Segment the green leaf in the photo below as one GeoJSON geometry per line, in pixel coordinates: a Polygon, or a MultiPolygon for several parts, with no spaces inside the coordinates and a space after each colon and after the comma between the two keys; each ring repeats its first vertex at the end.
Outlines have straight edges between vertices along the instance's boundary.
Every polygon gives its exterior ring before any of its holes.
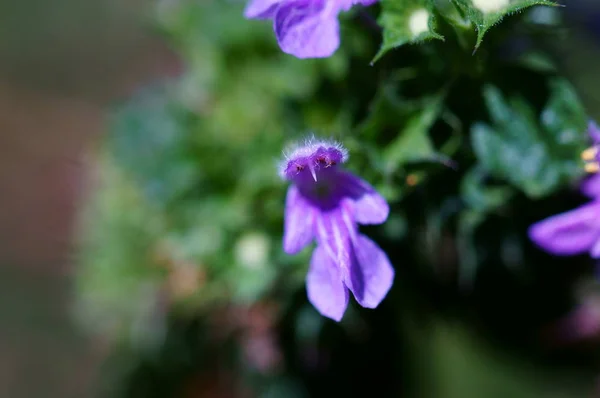
{"type": "Polygon", "coordinates": [[[383,29],[383,43],[379,51],[372,62],[376,62],[386,53],[390,50],[408,43],[416,43],[432,39],[445,40],[442,36],[435,31],[435,11],[433,0],[381,0],[382,11],[378,20],[379,24],[383,29]]]}
{"type": "Polygon", "coordinates": [[[544,74],[555,74],[558,72],[555,64],[553,60],[546,54],[542,52],[530,51],[520,56],[517,60],[518,65],[539,73],[544,74]]]}
{"type": "Polygon", "coordinates": [[[466,173],[461,183],[461,196],[470,208],[480,212],[489,212],[494,210],[501,206],[514,196],[515,191],[507,186],[488,186],[484,185],[483,180],[485,173],[480,167],[475,167],[466,173]]]}
{"type": "Polygon", "coordinates": [[[534,111],[521,97],[514,97],[506,100],[497,88],[490,86],[484,87],[484,98],[493,124],[476,123],[471,130],[471,137],[473,149],[481,165],[493,176],[507,180],[519,188],[531,198],[544,196],[582,174],[582,169],[579,163],[579,155],[585,146],[586,136],[585,132],[587,119],[581,105],[574,92],[567,82],[560,80],[555,80],[550,83],[551,92],[550,99],[541,114],[541,121],[538,122],[534,111]]]}
{"type": "Polygon", "coordinates": [[[409,116],[402,130],[399,134],[397,138],[390,143],[383,153],[383,157],[386,170],[392,171],[407,163],[431,159],[435,157],[436,153],[433,147],[428,134],[429,129],[437,119],[442,109],[442,95],[431,98],[426,102],[426,106],[422,109],[409,116]]]}
{"type": "Polygon", "coordinates": [[[477,39],[475,47],[477,49],[480,45],[486,32],[493,26],[497,24],[506,16],[522,11],[527,8],[535,5],[558,6],[555,2],[548,0],[451,0],[456,7],[475,25],[477,32],[477,39]]]}
{"type": "Polygon", "coordinates": [[[581,128],[585,129],[588,118],[583,106],[572,86],[564,80],[556,80],[550,81],[550,88],[552,93],[551,97],[541,115],[541,122],[545,129],[553,135],[560,145],[557,149],[566,148],[570,146],[575,145],[581,141],[581,128]]]}

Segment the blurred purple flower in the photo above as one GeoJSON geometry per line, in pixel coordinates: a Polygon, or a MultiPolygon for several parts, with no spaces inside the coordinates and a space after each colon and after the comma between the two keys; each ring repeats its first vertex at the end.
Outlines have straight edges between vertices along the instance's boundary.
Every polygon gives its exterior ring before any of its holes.
{"type": "MultiPolygon", "coordinates": [[[[557,255],[575,255],[589,252],[592,258],[600,258],[600,174],[595,174],[582,181],[580,188],[581,192],[593,200],[573,210],[553,216],[532,225],[529,230],[529,236],[532,241],[548,252],[557,255]]],[[[600,130],[594,122],[589,122],[588,132],[594,144],[581,155],[586,162],[586,170],[593,172],[598,171],[600,139],[600,130]]]]}
{"type": "Polygon", "coordinates": [[[555,338],[562,343],[570,343],[584,339],[596,338],[600,333],[600,308],[597,297],[588,297],[567,315],[561,319],[555,324],[554,331],[555,338]]]}
{"type": "Polygon", "coordinates": [[[340,41],[338,15],[341,11],[347,11],[355,4],[370,5],[378,0],[250,0],[244,12],[245,18],[258,19],[273,19],[274,29],[279,45],[283,51],[299,58],[321,58],[330,56],[337,50],[340,41]]]}
{"type": "Polygon", "coordinates": [[[318,245],[313,253],[306,282],[308,298],[321,314],[337,321],[341,320],[348,304],[350,290],[360,305],[369,308],[376,308],[390,290],[394,277],[394,271],[385,252],[367,237],[359,233],[357,224],[381,224],[387,219],[389,211],[388,203],[368,183],[348,172],[342,170],[337,166],[347,160],[347,151],[338,143],[311,139],[289,153],[280,168],[280,175],[293,183],[287,191],[283,245],[285,253],[296,254],[315,239],[318,245]]]}
{"type": "Polygon", "coordinates": [[[590,203],[581,206],[573,210],[553,216],[532,225],[529,230],[529,238],[542,248],[550,253],[557,255],[575,255],[587,252],[594,258],[600,258],[600,200],[595,200],[590,203]]]}

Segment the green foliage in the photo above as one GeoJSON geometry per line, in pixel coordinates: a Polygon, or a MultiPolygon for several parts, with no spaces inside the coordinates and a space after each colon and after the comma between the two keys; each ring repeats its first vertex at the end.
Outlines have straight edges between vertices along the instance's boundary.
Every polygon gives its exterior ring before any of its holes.
{"type": "Polygon", "coordinates": [[[373,61],[377,61],[390,50],[406,44],[421,43],[430,40],[445,40],[443,35],[439,33],[437,27],[439,19],[443,19],[455,31],[449,34],[458,36],[464,45],[469,39],[469,31],[474,28],[476,32],[475,42],[472,49],[476,50],[481,44],[486,33],[494,26],[498,24],[507,16],[522,12],[530,7],[538,5],[547,6],[556,6],[557,4],[550,0],[450,0],[456,9],[449,7],[446,1],[424,0],[381,0],[381,11],[378,21],[383,29],[382,46],[373,61]]]}
{"type": "Polygon", "coordinates": [[[472,287],[480,259],[476,242],[477,231],[490,215],[497,213],[500,208],[508,205],[518,189],[534,200],[553,193],[582,176],[582,165],[577,156],[586,146],[587,137],[584,133],[587,120],[583,108],[572,87],[564,80],[553,78],[548,82],[549,98],[538,117],[533,106],[520,96],[505,97],[496,86],[486,85],[483,89],[484,99],[492,125],[477,121],[471,128],[471,140],[473,151],[479,163],[466,174],[461,184],[461,195],[468,207],[459,217],[458,227],[459,235],[458,247],[461,260],[460,283],[465,287],[472,287]],[[511,184],[490,185],[484,182],[488,174],[511,184]]]}
{"type": "Polygon", "coordinates": [[[485,168],[495,176],[509,181],[533,198],[545,195],[582,174],[581,165],[573,155],[585,149],[586,138],[581,132],[585,130],[587,121],[583,110],[572,89],[565,81],[550,81],[550,98],[543,110],[539,122],[533,109],[523,98],[516,96],[506,99],[497,88],[490,86],[484,87],[484,98],[493,124],[476,123],[471,130],[473,149],[478,159],[485,168]]]}
{"type": "Polygon", "coordinates": [[[383,158],[388,170],[392,170],[396,167],[412,162],[432,160],[436,154],[428,134],[429,130],[441,112],[442,96],[435,98],[427,98],[425,107],[411,115],[407,119],[402,130],[398,135],[387,147],[382,154],[383,158]]]}
{"type": "Polygon", "coordinates": [[[381,0],[381,6],[382,10],[378,21],[383,30],[383,41],[380,50],[373,61],[377,61],[380,58],[387,52],[392,49],[408,43],[417,43],[432,39],[443,40],[444,38],[435,31],[436,22],[434,0],[381,0]]]}
{"type": "Polygon", "coordinates": [[[77,315],[91,331],[115,336],[134,333],[139,338],[136,324],[143,329],[148,326],[149,317],[155,310],[154,306],[155,296],[164,280],[165,275],[162,269],[156,265],[155,257],[157,253],[153,250],[155,243],[165,231],[163,220],[148,204],[145,197],[135,184],[102,155],[97,164],[99,171],[97,195],[91,200],[82,216],[80,241],[81,253],[77,292],[80,300],[77,315]]]}
{"type": "Polygon", "coordinates": [[[499,23],[507,16],[520,12],[530,7],[537,5],[556,6],[555,2],[548,0],[518,0],[514,1],[510,0],[451,0],[465,17],[474,25],[477,31],[477,38],[475,48],[478,48],[481,44],[484,36],[490,28],[499,23]]]}
{"type": "MultiPolygon", "coordinates": [[[[413,47],[406,54],[411,66],[401,68],[385,65],[368,66],[369,45],[358,28],[345,30],[345,45],[331,58],[323,60],[297,60],[277,50],[269,29],[263,29],[254,21],[240,22],[241,7],[213,2],[189,2],[168,10],[159,16],[165,29],[189,61],[190,69],[174,86],[149,88],[115,111],[112,129],[106,143],[106,165],[122,177],[108,178],[100,192],[110,192],[114,199],[102,199],[102,207],[91,207],[90,218],[98,217],[104,221],[91,227],[94,245],[106,251],[101,257],[92,246],[83,246],[83,285],[111,291],[128,280],[142,284],[146,277],[123,278],[124,274],[153,276],[154,283],[165,284],[170,294],[196,309],[224,301],[252,303],[268,295],[279,285],[294,291],[302,286],[310,250],[298,256],[287,256],[280,252],[285,186],[277,177],[275,163],[286,143],[311,131],[340,138],[353,154],[348,167],[370,181],[387,199],[399,205],[440,173],[459,174],[446,166],[454,156],[461,170],[470,170],[460,181],[459,195],[468,207],[459,215],[458,238],[465,263],[477,268],[477,256],[470,256],[473,235],[486,217],[511,200],[515,190],[506,186],[488,187],[483,181],[487,174],[503,179],[533,198],[551,194],[582,174],[577,158],[584,144],[585,115],[575,93],[563,79],[549,79],[550,96],[539,117],[533,105],[518,95],[505,96],[480,73],[483,94],[490,119],[452,110],[453,103],[462,101],[461,74],[472,58],[454,38],[413,47]],[[122,207],[119,186],[111,186],[125,177],[130,186],[122,194],[133,190],[140,203],[131,216],[144,209],[161,224],[159,229],[147,229],[142,216],[128,224],[110,223],[111,215],[129,211],[122,207]],[[192,293],[179,295],[176,281],[180,272],[192,272],[192,293]],[[362,57],[364,69],[350,67],[351,57],[362,57]],[[127,244],[138,229],[144,245],[127,244]],[[479,165],[469,166],[474,157],[467,153],[469,140],[479,165]],[[443,47],[452,56],[439,56],[443,47]],[[380,87],[373,92],[367,84],[380,87]]],[[[380,19],[384,29],[384,44],[379,55],[403,43],[439,37],[433,30],[441,9],[434,2],[383,1],[380,19]],[[411,19],[419,9],[428,11],[427,30],[410,38],[411,19]]],[[[401,239],[412,228],[410,216],[399,210],[379,233],[391,239],[401,239]]],[[[496,60],[478,59],[475,74],[483,71],[496,60]]],[[[536,69],[536,73],[547,77],[548,68],[536,69]]]]}

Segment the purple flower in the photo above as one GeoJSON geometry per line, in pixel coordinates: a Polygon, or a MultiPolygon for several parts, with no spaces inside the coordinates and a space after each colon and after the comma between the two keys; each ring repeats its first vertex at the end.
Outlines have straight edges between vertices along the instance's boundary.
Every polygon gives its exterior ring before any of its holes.
{"type": "MultiPolygon", "coordinates": [[[[600,174],[595,174],[582,181],[580,188],[581,192],[593,200],[573,210],[553,216],[532,225],[529,230],[529,238],[542,248],[550,253],[557,255],[575,255],[589,252],[592,258],[600,258],[600,174]]],[[[597,171],[599,158],[598,149],[600,145],[600,131],[594,122],[589,122],[588,132],[594,143],[592,147],[583,152],[582,157],[586,163],[586,170],[593,172],[597,171]]]]}
{"type": "Polygon", "coordinates": [[[244,12],[245,18],[262,19],[273,19],[274,29],[278,42],[282,50],[299,58],[319,58],[331,56],[339,46],[339,29],[338,14],[342,11],[348,11],[354,4],[371,5],[377,0],[250,0],[244,12]]]}
{"type": "Polygon", "coordinates": [[[529,236],[531,240],[548,252],[557,255],[574,255],[589,252],[593,258],[600,258],[600,200],[595,200],[573,210],[553,216],[532,225],[529,230],[529,236]]]}
{"type": "Polygon", "coordinates": [[[296,148],[287,155],[280,168],[280,175],[291,182],[286,200],[283,246],[286,253],[295,254],[316,239],[317,246],[313,253],[307,278],[307,292],[309,300],[321,314],[337,321],[341,320],[348,304],[350,290],[360,305],[369,308],[376,308],[390,290],[394,277],[394,271],[385,252],[367,237],[359,233],[357,224],[381,224],[387,219],[389,211],[388,203],[366,182],[350,173],[340,169],[339,165],[347,160],[347,152],[339,143],[310,139],[303,145],[296,148]]]}

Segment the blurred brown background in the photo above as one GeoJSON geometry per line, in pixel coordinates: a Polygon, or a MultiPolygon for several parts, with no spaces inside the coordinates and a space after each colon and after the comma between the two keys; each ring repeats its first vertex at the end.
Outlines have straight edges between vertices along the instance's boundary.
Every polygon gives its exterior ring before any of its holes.
{"type": "Polygon", "coordinates": [[[177,74],[180,66],[174,54],[152,29],[153,0],[15,0],[0,2],[0,312],[0,397],[87,397],[94,378],[94,370],[103,354],[101,342],[88,341],[74,326],[69,316],[70,275],[72,271],[69,259],[77,205],[85,194],[85,186],[91,183],[86,165],[86,154],[103,130],[108,105],[125,97],[141,85],[161,77],[177,74]]]}

